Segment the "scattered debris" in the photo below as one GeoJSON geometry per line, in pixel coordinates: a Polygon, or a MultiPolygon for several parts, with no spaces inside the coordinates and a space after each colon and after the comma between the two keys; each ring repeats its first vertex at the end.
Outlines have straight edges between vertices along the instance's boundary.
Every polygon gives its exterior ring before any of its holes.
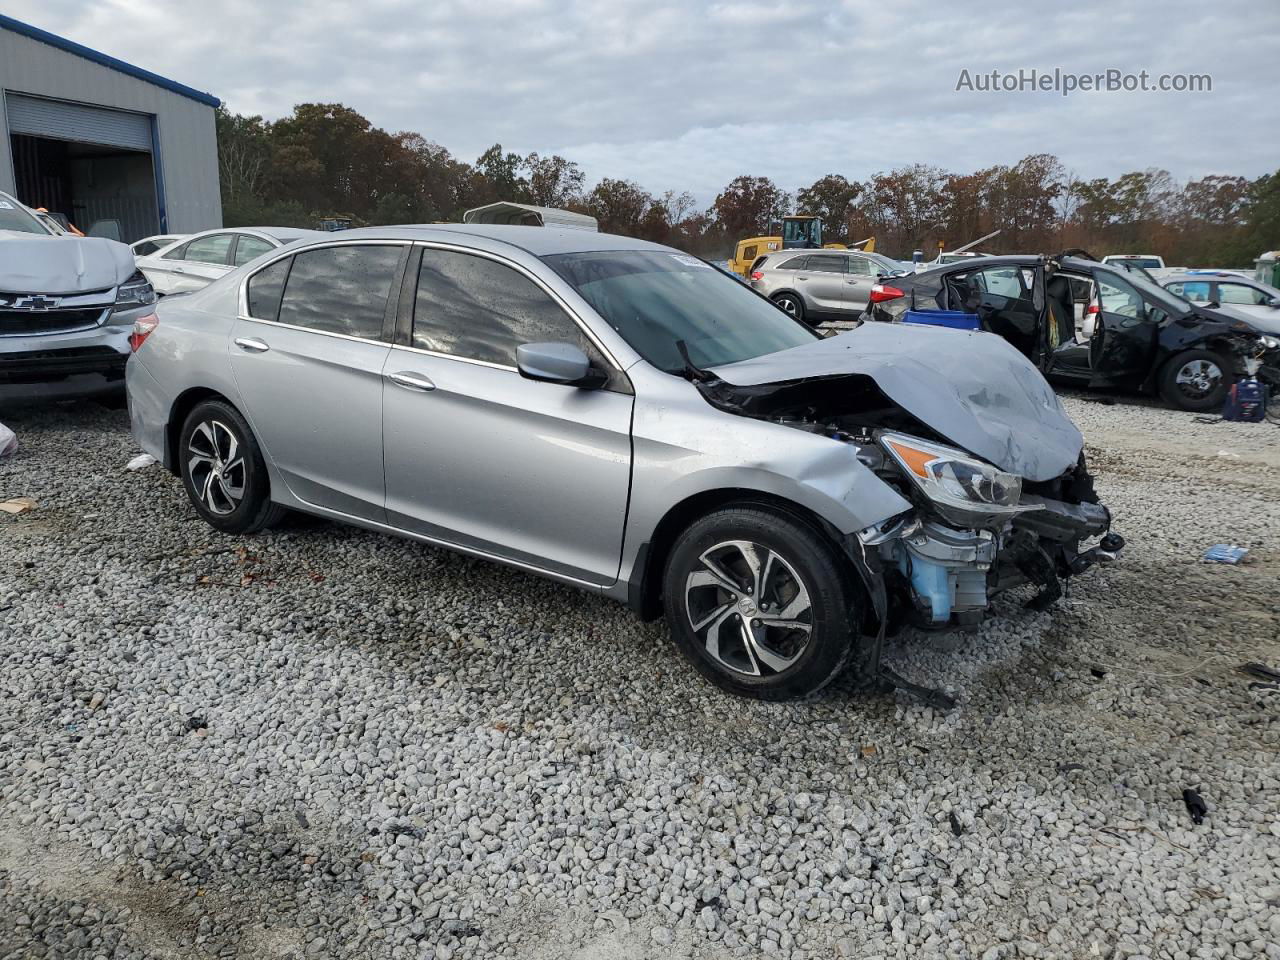
{"type": "Polygon", "coordinates": [[[1207,806],[1199,793],[1193,789],[1187,788],[1182,792],[1182,797],[1193,822],[1198,825],[1202,823],[1208,810],[1207,806]]]}
{"type": "Polygon", "coordinates": [[[1238,671],[1246,675],[1254,677],[1261,680],[1272,682],[1280,682],[1280,670],[1271,667],[1257,662],[1247,662],[1237,667],[1238,671]]]}
{"type": "Polygon", "coordinates": [[[103,692],[99,691],[93,694],[88,704],[88,708],[91,713],[99,709],[105,701],[107,695],[103,692]]]}
{"type": "Polygon", "coordinates": [[[1233,544],[1216,544],[1204,553],[1203,560],[1209,562],[1234,565],[1240,563],[1249,552],[1248,548],[1237,546],[1233,544]]]}
{"type": "Polygon", "coordinates": [[[185,726],[186,731],[191,732],[202,731],[207,729],[207,721],[201,716],[197,715],[193,715],[187,719],[185,726]]]}
{"type": "Polygon", "coordinates": [[[13,498],[0,502],[0,511],[10,514],[21,514],[36,509],[39,504],[31,497],[23,496],[13,498]]]}
{"type": "Polygon", "coordinates": [[[1058,763],[1056,769],[1059,774],[1065,774],[1071,772],[1085,769],[1084,764],[1073,762],[1058,763]]]}
{"type": "Polygon", "coordinates": [[[1107,675],[1107,671],[1098,667],[1091,667],[1090,672],[1092,676],[1098,679],[1104,679],[1107,675]]]}
{"type": "Polygon", "coordinates": [[[860,749],[861,755],[865,758],[869,758],[874,756],[878,753],[877,748],[874,744],[864,744],[860,749]]]}
{"type": "Polygon", "coordinates": [[[12,430],[0,422],[0,458],[16,451],[18,444],[16,436],[12,430]]]}
{"type": "Polygon", "coordinates": [[[950,827],[954,836],[959,837],[964,833],[964,827],[957,815],[953,810],[949,814],[950,827]]]}
{"type": "Polygon", "coordinates": [[[1220,450],[1216,453],[1218,457],[1223,458],[1240,459],[1242,455],[1226,450],[1220,450]]]}
{"type": "Polygon", "coordinates": [[[125,469],[131,471],[135,471],[143,469],[157,463],[156,458],[145,452],[134,457],[125,465],[125,469]]]}
{"type": "Polygon", "coordinates": [[[295,813],[295,818],[302,829],[308,829],[310,825],[307,817],[304,811],[298,809],[295,813]]]}

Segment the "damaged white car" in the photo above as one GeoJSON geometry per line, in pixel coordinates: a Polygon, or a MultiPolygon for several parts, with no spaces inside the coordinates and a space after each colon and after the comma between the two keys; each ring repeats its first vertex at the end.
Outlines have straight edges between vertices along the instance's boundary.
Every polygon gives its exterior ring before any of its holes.
{"type": "Polygon", "coordinates": [[[679,648],[708,679],[735,693],[774,700],[810,694],[849,667],[870,687],[913,686],[881,666],[885,633],[907,622],[933,628],[978,622],[999,590],[1033,582],[1036,605],[1054,601],[1064,580],[1121,548],[1085,466],[1081,436],[1038,371],[1008,343],[989,335],[874,324],[825,340],[723,272],[673,249],[619,236],[546,228],[442,225],[359,230],[278,251],[188,296],[159,304],[156,319],[139,326],[127,375],[134,433],[144,448],[181,476],[193,507],[216,529],[239,534],[266,527],[289,508],[498,560],[627,602],[643,616],[665,615],[679,648]]]}
{"type": "Polygon", "coordinates": [[[0,401],[27,399],[62,399],[82,397],[123,397],[124,374],[134,324],[148,315],[156,297],[150,284],[137,269],[130,247],[112,240],[66,234],[9,195],[0,193],[0,401]]]}

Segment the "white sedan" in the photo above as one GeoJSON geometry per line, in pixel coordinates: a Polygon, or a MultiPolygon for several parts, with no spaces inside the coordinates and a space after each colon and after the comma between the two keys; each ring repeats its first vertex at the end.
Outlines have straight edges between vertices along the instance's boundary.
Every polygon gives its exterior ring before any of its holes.
{"type": "Polygon", "coordinates": [[[245,227],[218,229],[195,234],[136,259],[137,265],[160,295],[192,292],[198,290],[239,266],[295,240],[319,235],[318,231],[284,227],[245,227]]]}

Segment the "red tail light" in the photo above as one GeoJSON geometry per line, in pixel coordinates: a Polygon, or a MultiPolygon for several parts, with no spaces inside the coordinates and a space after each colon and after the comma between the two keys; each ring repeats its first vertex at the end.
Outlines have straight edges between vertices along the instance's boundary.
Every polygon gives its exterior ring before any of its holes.
{"type": "Polygon", "coordinates": [[[129,343],[132,351],[136,352],[143,344],[147,338],[156,328],[159,322],[157,315],[153,313],[136,320],[129,338],[129,343]]]}
{"type": "Polygon", "coordinates": [[[762,280],[764,275],[762,271],[753,271],[750,275],[750,280],[762,280]]]}
{"type": "Polygon", "coordinates": [[[1088,315],[1096,315],[1100,313],[1100,308],[1098,304],[1089,304],[1085,312],[1088,315]]]}
{"type": "Polygon", "coordinates": [[[883,302],[899,298],[905,295],[903,291],[895,287],[885,284],[876,284],[872,286],[869,297],[870,302],[875,303],[883,302]]]}

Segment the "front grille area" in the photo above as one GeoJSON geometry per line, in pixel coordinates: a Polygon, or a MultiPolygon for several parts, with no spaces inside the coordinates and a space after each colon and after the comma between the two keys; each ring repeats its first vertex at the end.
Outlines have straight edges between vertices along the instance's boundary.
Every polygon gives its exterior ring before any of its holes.
{"type": "Polygon", "coordinates": [[[45,311],[0,308],[0,336],[36,335],[69,332],[90,328],[98,325],[105,320],[108,309],[101,306],[72,309],[57,309],[45,311]]]}
{"type": "Polygon", "coordinates": [[[14,352],[0,352],[0,383],[29,383],[46,382],[76,375],[98,373],[113,381],[123,378],[128,356],[105,345],[62,349],[14,352]]]}

